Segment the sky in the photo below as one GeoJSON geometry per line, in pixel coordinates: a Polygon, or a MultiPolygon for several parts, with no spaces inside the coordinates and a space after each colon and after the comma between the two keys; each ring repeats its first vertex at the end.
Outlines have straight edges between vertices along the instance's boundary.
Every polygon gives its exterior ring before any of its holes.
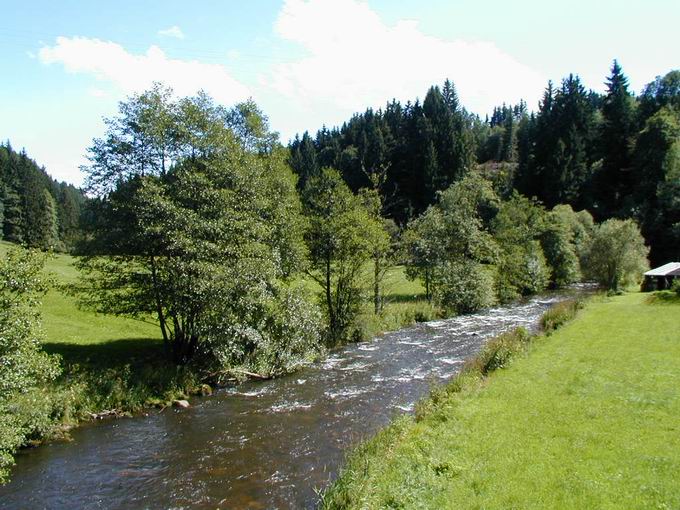
{"type": "Polygon", "coordinates": [[[537,0],[201,0],[118,0],[114,2],[33,0],[29,2],[0,1],[0,140],[9,140],[15,149],[23,149],[55,178],[80,186],[84,177],[79,169],[94,138],[104,135],[104,118],[115,117],[119,102],[159,81],[171,86],[180,97],[204,90],[226,107],[251,97],[262,109],[283,142],[306,130],[315,133],[322,125],[335,126],[368,107],[379,108],[394,98],[403,102],[423,98],[428,88],[449,78],[455,83],[463,106],[483,117],[501,103],[515,104],[523,98],[534,110],[549,79],[557,83],[571,72],[579,75],[587,87],[602,93],[613,59],[617,59],[629,78],[631,90],[637,93],[657,76],[680,67],[680,4],[677,0],[572,0],[566,3],[537,0]]]}

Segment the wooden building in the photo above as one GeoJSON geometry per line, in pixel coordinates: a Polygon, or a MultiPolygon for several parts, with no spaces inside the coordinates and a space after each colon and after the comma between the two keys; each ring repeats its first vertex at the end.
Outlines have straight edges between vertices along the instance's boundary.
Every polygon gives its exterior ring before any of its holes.
{"type": "Polygon", "coordinates": [[[643,284],[643,291],[649,291],[669,289],[672,285],[674,280],[680,280],[680,262],[671,262],[649,271],[644,274],[645,278],[643,284]]]}

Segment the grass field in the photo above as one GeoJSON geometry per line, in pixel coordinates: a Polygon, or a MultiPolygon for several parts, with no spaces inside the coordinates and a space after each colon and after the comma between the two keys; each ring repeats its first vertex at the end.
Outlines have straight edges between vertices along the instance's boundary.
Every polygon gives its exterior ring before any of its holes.
{"type": "Polygon", "coordinates": [[[450,391],[417,420],[403,417],[352,454],[341,477],[326,495],[325,508],[482,508],[489,509],[526,508],[648,508],[663,509],[680,508],[680,304],[677,300],[648,305],[646,294],[633,294],[591,301],[577,319],[547,337],[540,337],[531,344],[528,355],[516,360],[509,368],[496,371],[489,377],[467,385],[461,392],[450,391]]]}
{"type": "MultiPolygon", "coordinates": [[[[84,310],[78,307],[76,299],[55,287],[43,299],[42,316],[47,350],[57,349],[58,344],[81,346],[143,339],[147,341],[160,343],[160,331],[157,325],[150,321],[137,320],[94,313],[90,310],[84,310]]],[[[45,272],[53,276],[58,286],[75,282],[78,275],[71,256],[57,253],[46,260],[45,272]]],[[[0,255],[4,255],[10,244],[6,242],[0,242],[0,255]]]]}
{"type": "MultiPolygon", "coordinates": [[[[172,366],[165,361],[160,331],[152,319],[145,321],[100,314],[78,306],[76,298],[65,291],[63,287],[76,281],[78,274],[72,257],[62,254],[49,255],[45,265],[45,273],[54,279],[56,286],[43,297],[41,310],[44,339],[43,347],[48,353],[61,355],[63,374],[49,389],[53,408],[52,414],[59,425],[72,425],[102,411],[131,412],[151,404],[161,405],[199,389],[201,385],[196,376],[185,369],[172,366]]],[[[0,242],[0,256],[4,254],[12,244],[0,242]]]]}

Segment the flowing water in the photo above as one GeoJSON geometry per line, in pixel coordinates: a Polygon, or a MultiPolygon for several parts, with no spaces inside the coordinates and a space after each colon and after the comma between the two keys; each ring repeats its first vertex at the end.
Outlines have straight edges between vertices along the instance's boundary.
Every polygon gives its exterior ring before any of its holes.
{"type": "Polygon", "coordinates": [[[315,491],[326,486],[336,474],[349,448],[389,422],[394,416],[413,411],[415,402],[427,393],[432,384],[447,381],[459,371],[464,360],[477,352],[487,338],[519,325],[533,330],[541,314],[552,304],[566,296],[554,294],[511,306],[491,309],[483,313],[426,323],[385,335],[371,342],[351,345],[332,353],[327,359],[293,375],[271,381],[247,383],[217,392],[212,396],[195,400],[188,410],[151,411],[148,416],[99,422],[72,431],[73,442],[50,444],[20,453],[9,485],[0,488],[0,508],[211,508],[313,508],[318,499],[315,491]]]}

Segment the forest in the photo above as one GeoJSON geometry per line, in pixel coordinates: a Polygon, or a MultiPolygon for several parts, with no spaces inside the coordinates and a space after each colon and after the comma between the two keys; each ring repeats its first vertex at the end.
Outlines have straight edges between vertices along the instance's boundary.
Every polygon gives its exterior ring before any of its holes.
{"type": "Polygon", "coordinates": [[[7,241],[45,250],[70,251],[74,249],[81,230],[81,218],[87,198],[83,192],[74,186],[64,182],[58,183],[48,175],[46,171],[30,158],[24,150],[16,153],[9,141],[0,146],[0,219],[2,238],[7,241]]]}
{"type": "Polygon", "coordinates": [[[530,110],[525,102],[514,105],[500,105],[484,119],[467,111],[459,100],[453,83],[447,79],[442,88],[431,86],[422,102],[416,99],[403,105],[395,99],[379,110],[370,109],[349,119],[340,127],[330,129],[323,127],[313,136],[306,132],[290,142],[291,166],[299,176],[299,187],[304,187],[306,180],[326,166],[337,168],[350,188],[355,192],[364,187],[377,186],[383,199],[383,214],[403,227],[437,201],[437,192],[445,189],[474,168],[493,182],[495,191],[504,199],[514,190],[551,208],[558,204],[570,204],[574,210],[588,210],[597,221],[613,218],[636,220],[651,248],[650,258],[653,266],[677,258],[680,233],[678,138],[680,131],[678,112],[680,105],[680,72],[675,70],[649,83],[638,96],[630,90],[621,66],[615,61],[606,80],[606,93],[600,94],[586,89],[577,75],[568,75],[559,86],[548,82],[537,111],[530,110]]]}
{"type": "MultiPolygon", "coordinates": [[[[249,377],[270,378],[296,370],[331,348],[420,320],[464,314],[585,280],[596,281],[613,294],[637,283],[649,265],[680,258],[680,71],[653,80],[638,97],[630,91],[621,67],[614,61],[604,95],[588,91],[573,74],[556,87],[550,82],[535,113],[524,104],[499,106],[484,121],[461,106],[453,82],[431,87],[422,102],[389,102],[384,109],[357,114],[341,126],[295,137],[286,148],[252,100],[229,107],[216,104],[206,93],[180,98],[161,83],[120,103],[117,115],[106,120],[106,133],[89,147],[83,190],[53,181],[24,151],[16,153],[8,143],[0,148],[3,239],[40,250],[68,251],[76,256],[80,279],[62,290],[76,296],[84,310],[151,321],[159,329],[168,365],[187,367],[211,381],[249,377]],[[397,270],[423,285],[425,296],[401,296],[408,308],[396,309],[387,297],[387,275],[397,270]]],[[[39,322],[34,309],[47,284],[39,276],[42,262],[36,253],[11,252],[1,269],[4,292],[0,320],[4,338],[0,353],[13,361],[0,369],[5,384],[0,395],[0,411],[59,376],[58,359],[39,354],[39,322]],[[28,313],[24,328],[15,326],[28,313]]],[[[0,471],[11,462],[11,453],[29,437],[37,414],[19,415],[0,437],[0,471]]]]}

